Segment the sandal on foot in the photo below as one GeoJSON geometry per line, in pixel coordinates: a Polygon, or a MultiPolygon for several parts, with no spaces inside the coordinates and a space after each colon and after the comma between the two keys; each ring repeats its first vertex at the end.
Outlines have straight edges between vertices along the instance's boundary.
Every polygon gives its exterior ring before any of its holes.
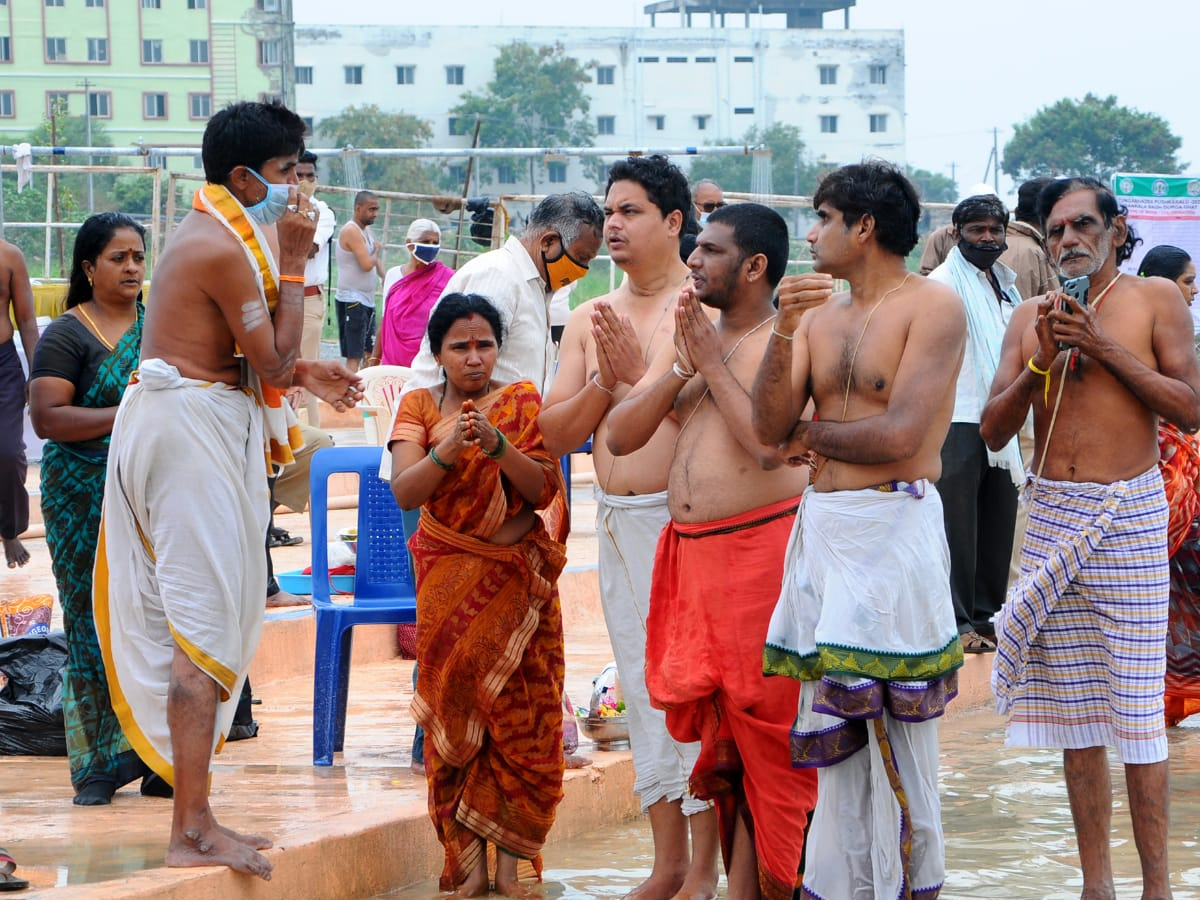
{"type": "Polygon", "coordinates": [[[996,648],[994,641],[988,639],[974,631],[961,633],[960,637],[964,653],[984,653],[995,652],[996,648]]]}
{"type": "Polygon", "coordinates": [[[7,892],[24,890],[30,886],[28,880],[16,877],[13,873],[16,868],[16,864],[9,852],[0,846],[0,891],[7,892]]]}
{"type": "Polygon", "coordinates": [[[269,531],[269,545],[272,549],[281,547],[294,546],[302,544],[304,540],[302,536],[291,536],[286,530],[279,528],[271,528],[269,531]]]}

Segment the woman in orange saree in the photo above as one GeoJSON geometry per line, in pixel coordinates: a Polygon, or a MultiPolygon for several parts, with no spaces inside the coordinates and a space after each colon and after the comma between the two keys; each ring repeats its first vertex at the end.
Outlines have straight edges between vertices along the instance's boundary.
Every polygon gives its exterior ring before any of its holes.
{"type": "Polygon", "coordinates": [[[502,338],[500,315],[484,297],[452,293],[442,298],[429,320],[430,345],[446,376],[442,385],[405,394],[391,435],[392,489],[402,508],[421,507],[420,525],[410,541],[418,581],[418,678],[412,713],[426,732],[425,754],[430,814],[446,854],[440,887],[467,898],[488,892],[487,842],[497,846],[496,891],[520,896],[516,861],[526,858],[540,878],[540,852],[563,792],[562,699],[564,668],[561,614],[556,584],[565,561],[566,520],[559,509],[545,519],[561,523],[551,535],[538,512],[565,503],[558,462],[545,451],[536,419],[542,401],[531,382],[498,385],[490,379],[502,338]]]}

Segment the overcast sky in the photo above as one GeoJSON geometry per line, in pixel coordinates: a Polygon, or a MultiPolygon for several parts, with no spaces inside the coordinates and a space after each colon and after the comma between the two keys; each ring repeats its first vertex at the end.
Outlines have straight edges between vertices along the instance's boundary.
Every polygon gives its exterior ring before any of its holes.
{"type": "MultiPolygon", "coordinates": [[[[1192,0],[1141,0],[1136,4],[1099,0],[1001,0],[988,5],[952,0],[860,0],[850,11],[851,27],[905,30],[908,164],[950,175],[952,163],[961,190],[982,181],[992,146],[992,128],[998,128],[1000,153],[1015,124],[1064,97],[1081,98],[1088,90],[1101,96],[1115,94],[1122,105],[1161,115],[1184,142],[1177,159],[1192,164],[1185,172],[1200,172],[1200,115],[1197,111],[1200,5],[1192,0]]],[[[297,23],[429,25],[435,24],[624,26],[650,24],[641,11],[645,0],[549,3],[544,0],[448,0],[384,4],[376,0],[293,0],[297,23]]],[[[828,15],[826,27],[842,27],[841,13],[828,15]]],[[[678,16],[663,16],[658,24],[675,24],[678,16]]],[[[1011,189],[1009,179],[1001,177],[1002,194],[1011,189]]]]}

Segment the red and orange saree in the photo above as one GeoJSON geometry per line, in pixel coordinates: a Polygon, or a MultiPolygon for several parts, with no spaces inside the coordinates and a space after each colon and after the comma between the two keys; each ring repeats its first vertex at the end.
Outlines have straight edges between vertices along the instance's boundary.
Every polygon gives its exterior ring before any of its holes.
{"type": "MultiPolygon", "coordinates": [[[[479,859],[482,837],[512,855],[529,860],[540,878],[540,852],[561,799],[564,764],[562,743],[563,641],[557,579],[565,563],[564,491],[558,462],[545,451],[536,420],[542,402],[532,383],[520,382],[498,389],[476,403],[513,446],[544,466],[546,484],[535,506],[546,513],[520,542],[509,546],[488,543],[503,523],[521,511],[526,501],[502,475],[498,464],[473,447],[464,452],[421,510],[420,526],[409,542],[418,575],[418,684],[412,710],[426,732],[425,758],[431,816],[446,855],[440,887],[450,891],[463,882],[479,859]]],[[[453,429],[455,416],[442,418],[430,390],[421,389],[404,396],[391,438],[431,447],[453,429]]]]}
{"type": "Polygon", "coordinates": [[[1167,666],[1165,681],[1165,713],[1167,726],[1172,726],[1200,710],[1200,531],[1196,524],[1200,506],[1200,449],[1194,436],[1186,434],[1167,422],[1159,422],[1160,468],[1169,505],[1168,550],[1170,557],[1170,598],[1166,648],[1167,666]]]}

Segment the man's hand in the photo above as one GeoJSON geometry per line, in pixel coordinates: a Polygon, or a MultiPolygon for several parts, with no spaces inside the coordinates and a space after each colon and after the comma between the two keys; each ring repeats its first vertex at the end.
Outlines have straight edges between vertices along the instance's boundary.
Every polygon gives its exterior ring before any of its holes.
{"type": "Polygon", "coordinates": [[[1056,298],[1060,301],[1048,312],[1047,317],[1055,340],[1094,357],[1098,355],[1096,351],[1106,338],[1096,324],[1096,312],[1086,304],[1081,304],[1069,295],[1060,292],[1048,295],[1047,299],[1056,298]]]}
{"type": "Polygon", "coordinates": [[[337,411],[341,412],[354,406],[362,397],[361,378],[347,369],[341,362],[334,360],[321,360],[317,361],[299,360],[294,371],[293,384],[304,388],[314,395],[332,405],[337,411]]]}
{"type": "Polygon", "coordinates": [[[284,390],[283,395],[293,410],[298,409],[304,402],[305,396],[305,392],[303,388],[297,386],[293,386],[284,390]]]}
{"type": "Polygon", "coordinates": [[[807,310],[822,305],[833,295],[833,277],[824,273],[810,272],[799,275],[783,277],[780,282],[777,292],[779,304],[777,318],[774,326],[777,332],[790,337],[799,326],[801,317],[807,310]]]}
{"type": "Polygon", "coordinates": [[[281,270],[285,270],[285,274],[302,274],[292,270],[295,268],[303,269],[303,262],[308,259],[314,246],[317,212],[308,198],[297,192],[294,185],[289,186],[287,209],[276,225],[279,243],[281,270]]]}
{"type": "Polygon", "coordinates": [[[681,289],[676,315],[676,335],[682,335],[686,349],[687,357],[695,371],[706,375],[716,367],[724,365],[720,336],[705,313],[702,305],[695,295],[694,290],[690,284],[681,289]]]}
{"type": "Polygon", "coordinates": [[[807,443],[807,430],[809,422],[801,419],[796,425],[788,439],[781,447],[781,453],[786,464],[793,467],[798,467],[812,464],[813,453],[807,443]]]}
{"type": "Polygon", "coordinates": [[[1035,321],[1035,330],[1038,340],[1038,348],[1033,358],[1034,365],[1041,370],[1048,370],[1059,354],[1058,345],[1050,318],[1050,314],[1057,304],[1058,298],[1065,295],[1055,292],[1051,292],[1037,302],[1037,313],[1035,321]]]}
{"type": "Polygon", "coordinates": [[[593,334],[596,342],[600,381],[605,388],[614,388],[619,381],[631,385],[638,382],[647,369],[635,329],[627,316],[619,316],[607,301],[601,301],[596,304],[591,316],[593,334]]]}

